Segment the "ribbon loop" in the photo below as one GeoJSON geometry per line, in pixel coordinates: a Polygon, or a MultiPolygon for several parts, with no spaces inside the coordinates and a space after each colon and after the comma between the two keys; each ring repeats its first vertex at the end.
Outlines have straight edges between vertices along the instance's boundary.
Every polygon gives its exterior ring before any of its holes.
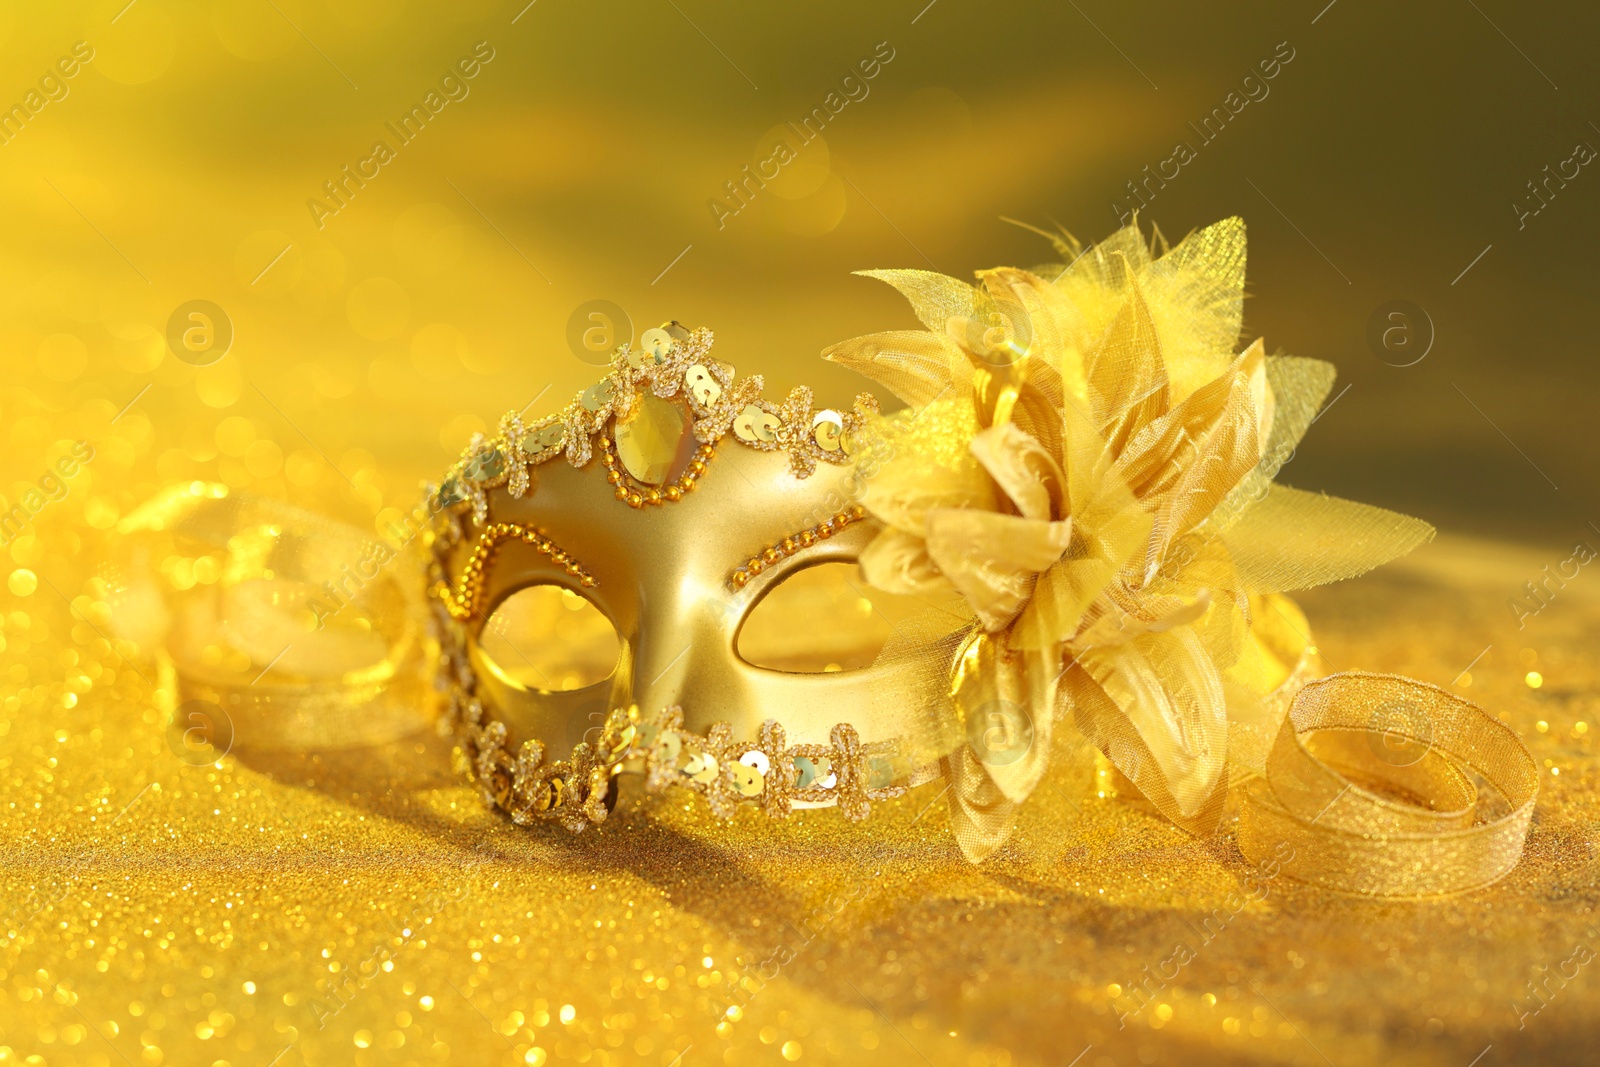
{"type": "Polygon", "coordinates": [[[1376,897],[1405,898],[1462,892],[1485,887],[1506,874],[1521,857],[1537,793],[1537,766],[1514,731],[1468,700],[1435,686],[1399,676],[1346,671],[1307,684],[1295,698],[1267,759],[1266,777],[1249,783],[1240,816],[1239,845],[1246,858],[1258,863],[1289,845],[1291,857],[1282,867],[1288,875],[1329,889],[1376,897]]]}

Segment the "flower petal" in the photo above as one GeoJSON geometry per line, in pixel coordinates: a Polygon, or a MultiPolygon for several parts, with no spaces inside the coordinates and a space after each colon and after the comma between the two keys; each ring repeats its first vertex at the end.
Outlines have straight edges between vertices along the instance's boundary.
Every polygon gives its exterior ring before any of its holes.
{"type": "Polygon", "coordinates": [[[888,331],[858,337],[829,347],[823,351],[822,358],[850,368],[888,389],[910,406],[920,408],[942,396],[958,394],[971,389],[971,366],[962,352],[942,335],[923,331],[888,331]]]}
{"type": "Polygon", "coordinates": [[[1066,477],[1057,461],[1038,440],[1013,424],[1007,423],[984,430],[974,437],[970,447],[973,454],[1025,518],[1048,521],[1066,512],[1066,477]]]}
{"type": "Polygon", "coordinates": [[[1213,811],[1220,816],[1219,792],[1225,787],[1227,743],[1226,702],[1220,672],[1194,627],[1186,626],[1162,633],[1150,634],[1114,648],[1084,650],[1070,671],[1079,725],[1162,812],[1188,829],[1209,822],[1214,828],[1213,811]]]}
{"type": "Polygon", "coordinates": [[[895,287],[912,304],[913,312],[928,329],[937,334],[944,334],[951,317],[971,317],[978,302],[977,290],[969,284],[936,272],[906,269],[858,270],[859,275],[878,279],[895,287]]]}
{"type": "Polygon", "coordinates": [[[939,509],[927,513],[927,552],[936,566],[969,603],[986,629],[995,632],[1009,625],[1026,606],[1038,574],[1059,560],[1071,540],[1071,521],[1047,522],[971,509],[939,509]]]}
{"type": "Polygon", "coordinates": [[[1433,538],[1434,528],[1421,520],[1376,507],[1274,484],[1269,491],[1222,534],[1247,592],[1287,592],[1351,578],[1401,556],[1433,538]]]}
{"type": "Polygon", "coordinates": [[[860,554],[858,562],[863,578],[869,585],[888,592],[916,596],[953,593],[954,589],[950,582],[941,575],[928,553],[926,541],[922,537],[900,530],[889,528],[881,531],[860,554]]]}

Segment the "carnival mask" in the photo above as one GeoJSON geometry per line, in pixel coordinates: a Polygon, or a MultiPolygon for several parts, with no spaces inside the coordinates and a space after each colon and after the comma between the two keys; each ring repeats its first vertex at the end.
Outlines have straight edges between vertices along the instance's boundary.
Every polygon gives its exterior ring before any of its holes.
{"type": "Polygon", "coordinates": [[[915,772],[903,742],[913,708],[942,699],[944,677],[906,693],[905,669],[873,662],[893,626],[928,636],[930,611],[953,633],[963,621],[865,588],[849,573],[874,535],[858,496],[863,469],[862,423],[877,411],[871,395],[858,397],[853,410],[816,409],[804,387],[778,405],[763,400],[759,376],[735,381],[732,368],[711,358],[709,331],[690,332],[675,324],[645,332],[640,351],[620,351],[607,375],[558,416],[528,423],[509,415],[494,440],[478,442],[439,490],[434,578],[451,723],[488,794],[520,820],[551,817],[575,826],[603,817],[609,775],[635,753],[655,783],[674,781],[701,790],[719,812],[746,797],[779,814],[794,806],[839,805],[853,819],[866,815],[872,801],[900,794],[915,772]],[[909,697],[892,707],[878,698],[891,690],[909,697]],[[570,760],[546,764],[546,753],[570,753],[570,760]]]}

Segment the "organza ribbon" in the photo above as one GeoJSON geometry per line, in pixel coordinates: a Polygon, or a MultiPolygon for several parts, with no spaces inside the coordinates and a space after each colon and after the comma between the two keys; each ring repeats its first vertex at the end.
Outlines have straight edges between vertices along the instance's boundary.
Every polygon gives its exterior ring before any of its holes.
{"type": "Polygon", "coordinates": [[[422,618],[415,561],[402,558],[408,530],[420,530],[421,522],[399,523],[394,541],[375,539],[348,525],[279,501],[231,492],[226,486],[198,482],[169,488],[120,522],[124,552],[109,584],[113,629],[155,657],[159,674],[156,698],[186,737],[196,730],[220,752],[235,747],[305,750],[367,746],[420,730],[430,720],[419,628],[422,618]]]}
{"type": "Polygon", "coordinates": [[[1514,731],[1471,702],[1436,686],[1397,676],[1346,671],[1307,684],[1295,698],[1268,757],[1265,778],[1247,783],[1237,837],[1243,856],[1258,864],[1274,858],[1288,876],[1333,890],[1374,897],[1409,898],[1470,891],[1492,884],[1513,868],[1522,855],[1537,793],[1538,771],[1532,756],[1514,731]]]}

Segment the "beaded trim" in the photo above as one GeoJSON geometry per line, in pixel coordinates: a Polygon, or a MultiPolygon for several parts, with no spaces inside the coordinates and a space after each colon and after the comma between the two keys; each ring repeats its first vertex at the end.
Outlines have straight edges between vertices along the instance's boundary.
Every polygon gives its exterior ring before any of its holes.
{"type": "Polygon", "coordinates": [[[616,498],[636,509],[677,502],[694,490],[706,472],[708,462],[716,456],[715,445],[701,444],[685,470],[673,483],[661,488],[641,485],[635,482],[621,466],[610,438],[602,435],[598,440],[602,462],[607,471],[607,482],[614,486],[616,498]]]}
{"type": "Polygon", "coordinates": [[[767,547],[733,570],[728,576],[727,583],[731,589],[740,590],[754,577],[767,567],[840,532],[848,526],[867,517],[866,509],[859,504],[850,508],[767,547]]]}
{"type": "Polygon", "coordinates": [[[517,412],[507,412],[493,437],[476,434],[441,484],[428,492],[439,509],[453,512],[470,506],[474,523],[482,525],[488,515],[487,490],[503,486],[517,499],[532,490],[534,468],[563,454],[576,468],[586,465],[594,453],[595,440],[609,420],[626,416],[644,389],[663,399],[682,397],[693,415],[692,434],[704,445],[714,445],[728,434],[747,447],[765,451],[787,450],[794,477],[808,478],[819,462],[840,465],[850,461],[854,434],[880,407],[870,393],[859,393],[850,412],[815,408],[810,387],[797,387],[778,405],[763,399],[764,379],[760,374],[737,380],[733,368],[709,357],[714,335],[706,328],[689,331],[675,322],[644,332],[639,349],[624,344],[614,354],[607,376],[580,392],[561,412],[525,424],[517,412]]]}
{"type": "Polygon", "coordinates": [[[432,587],[453,620],[464,621],[472,619],[480,611],[484,579],[489,565],[503,543],[510,540],[519,540],[530,545],[557,565],[563,566],[568,575],[577,579],[582,586],[591,588],[597,585],[597,580],[573,558],[535,528],[519,523],[492,523],[484,529],[463,567],[462,573],[454,589],[441,578],[432,587]]]}
{"type": "Polygon", "coordinates": [[[729,723],[714,723],[703,736],[684,730],[681,707],[672,707],[649,719],[636,708],[612,710],[593,741],[579,742],[567,760],[548,762],[544,744],[527,739],[513,755],[504,722],[493,719],[477,692],[477,678],[465,653],[465,630],[439,599],[434,610],[434,630],[441,647],[435,684],[446,696],[445,710],[437,725],[441,735],[455,740],[455,766],[479,785],[485,804],[505,811],[518,826],[553,821],[575,832],[604,821],[614,801],[610,779],[625,769],[642,768],[652,794],[679,784],[705,796],[712,813],[730,819],[741,802],[758,806],[771,817],[785,818],[796,803],[835,804],[851,822],[867,818],[872,802],[900,797],[912,783],[911,765],[894,742],[862,743],[854,727],[841,723],[832,729],[829,744],[788,745],[783,727],[772,719],[763,724],[755,742],[736,741],[729,723]]]}
{"type": "Polygon", "coordinates": [[[755,741],[736,741],[729,723],[715,722],[704,736],[683,730],[682,709],[674,705],[649,722],[640,720],[634,708],[630,755],[644,758],[647,790],[654,793],[679,784],[704,795],[714,816],[730,819],[741,801],[756,804],[772,818],[786,818],[795,802],[819,804],[834,803],[852,823],[867,818],[873,800],[888,800],[905,794],[907,786],[894,783],[910,777],[910,768],[895,742],[862,743],[853,725],[839,723],[831,730],[829,745],[787,745],[784,728],[774,720],[764,722],[755,741]]]}

